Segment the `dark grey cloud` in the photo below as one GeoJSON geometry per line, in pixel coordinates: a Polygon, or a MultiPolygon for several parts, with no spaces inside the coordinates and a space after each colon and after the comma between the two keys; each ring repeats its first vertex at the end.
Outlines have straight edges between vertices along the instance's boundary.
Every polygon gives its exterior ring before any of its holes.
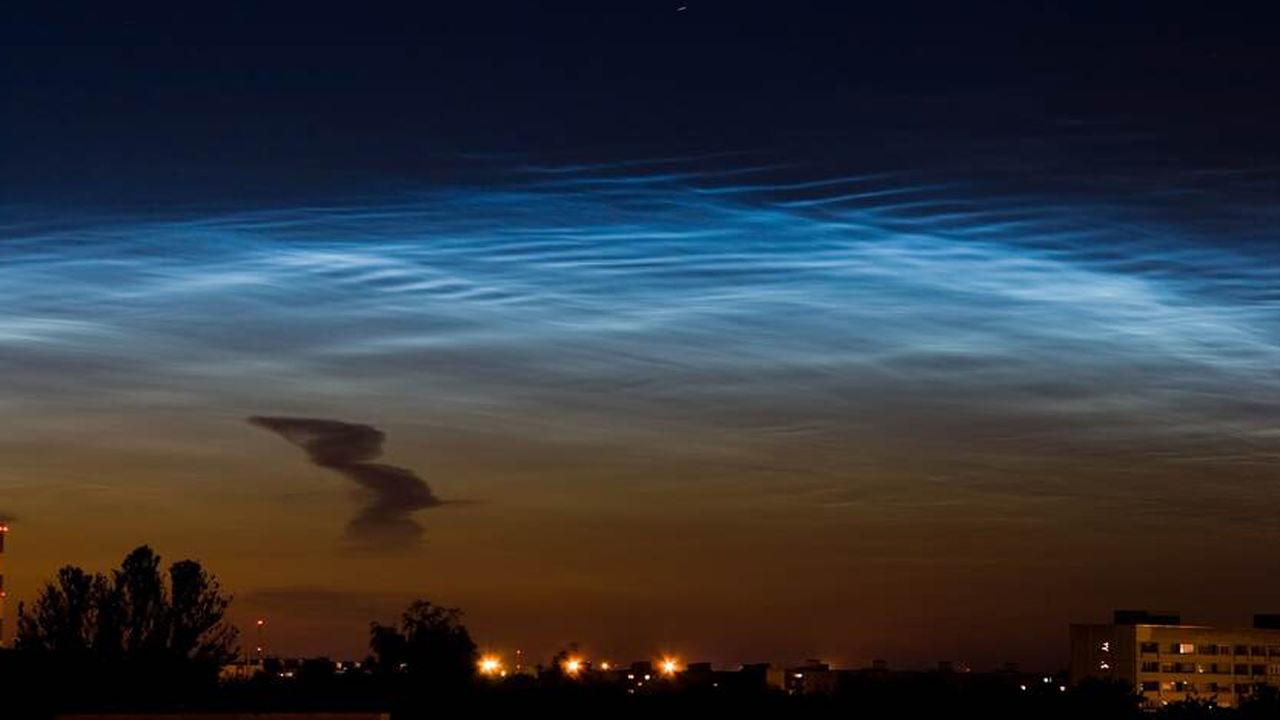
{"type": "Polygon", "coordinates": [[[315,465],[338,472],[357,483],[366,504],[347,525],[347,537],[362,545],[376,547],[410,547],[420,541],[424,529],[413,517],[413,512],[442,504],[424,480],[411,470],[396,466],[372,462],[381,455],[385,434],[373,426],[318,418],[253,416],[247,419],[250,424],[272,431],[305,451],[315,465]]]}

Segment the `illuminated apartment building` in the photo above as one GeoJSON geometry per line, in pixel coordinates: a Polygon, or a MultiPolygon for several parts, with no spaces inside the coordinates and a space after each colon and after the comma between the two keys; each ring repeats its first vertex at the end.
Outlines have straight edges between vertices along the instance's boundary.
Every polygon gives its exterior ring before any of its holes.
{"type": "Polygon", "coordinates": [[[1136,611],[1117,611],[1112,624],[1072,624],[1071,629],[1071,673],[1074,683],[1090,677],[1121,681],[1132,685],[1149,708],[1186,699],[1211,700],[1224,707],[1234,707],[1258,685],[1280,686],[1280,615],[1256,615],[1252,628],[1236,628],[1184,625],[1177,614],[1136,611]]]}

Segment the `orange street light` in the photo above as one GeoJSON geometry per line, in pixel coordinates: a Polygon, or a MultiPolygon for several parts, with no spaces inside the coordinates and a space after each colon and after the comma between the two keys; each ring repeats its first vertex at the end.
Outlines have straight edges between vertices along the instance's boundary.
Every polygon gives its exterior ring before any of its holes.
{"type": "Polygon", "coordinates": [[[583,668],[584,664],[583,659],[576,657],[570,657],[563,662],[563,669],[566,674],[571,676],[575,676],[579,674],[583,668]]]}
{"type": "Polygon", "coordinates": [[[481,674],[487,676],[496,676],[505,674],[500,660],[497,656],[491,655],[484,655],[478,662],[478,669],[481,674]]]}

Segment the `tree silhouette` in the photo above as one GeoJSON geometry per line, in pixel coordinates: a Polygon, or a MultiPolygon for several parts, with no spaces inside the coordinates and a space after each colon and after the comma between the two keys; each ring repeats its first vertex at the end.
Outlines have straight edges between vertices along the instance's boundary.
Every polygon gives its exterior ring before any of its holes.
{"type": "Polygon", "coordinates": [[[417,600],[410,605],[402,615],[398,626],[370,623],[370,647],[373,653],[376,671],[385,674],[402,674],[412,677],[416,684],[438,687],[457,687],[466,684],[474,675],[477,657],[476,646],[462,621],[462,613],[459,609],[442,607],[425,600],[417,600]]]}
{"type": "Polygon", "coordinates": [[[78,657],[90,653],[98,646],[98,617],[108,591],[106,578],[101,575],[90,575],[79,567],[65,566],[57,571],[56,578],[45,585],[28,614],[24,605],[19,610],[16,648],[78,657]]]}
{"type": "Polygon", "coordinates": [[[170,565],[167,584],[160,570],[160,559],[150,547],[142,546],[129,553],[110,578],[72,566],[61,568],[54,579],[41,590],[30,611],[20,605],[15,646],[18,650],[44,654],[60,661],[95,661],[103,663],[173,663],[177,661],[195,661],[211,667],[234,658],[237,631],[224,620],[230,598],[222,593],[219,584],[198,562],[186,560],[170,565]]]}
{"type": "Polygon", "coordinates": [[[1221,711],[1214,701],[1201,698],[1189,698],[1171,703],[1160,708],[1156,714],[1158,718],[1170,720],[1196,720],[1212,718],[1220,715],[1221,711]]]}
{"type": "Polygon", "coordinates": [[[166,598],[160,569],[160,559],[150,547],[143,546],[134,550],[127,555],[118,570],[114,571],[114,598],[120,613],[122,634],[121,639],[125,656],[138,658],[155,656],[163,652],[166,642],[166,598]]]}
{"type": "Polygon", "coordinates": [[[1127,682],[1094,678],[1087,678],[1072,687],[1066,698],[1066,705],[1072,717],[1082,717],[1087,716],[1099,720],[1137,718],[1142,716],[1141,706],[1142,697],[1136,693],[1132,684],[1127,682]]]}
{"type": "Polygon", "coordinates": [[[1280,719],[1280,689],[1273,685],[1256,684],[1240,704],[1237,716],[1251,720],[1275,720],[1280,719]]]}
{"type": "Polygon", "coordinates": [[[217,580],[196,561],[184,560],[170,565],[170,600],[168,610],[169,649],[172,653],[193,659],[221,662],[234,657],[233,651],[237,634],[236,629],[223,621],[231,598],[223,594],[217,580]]]}

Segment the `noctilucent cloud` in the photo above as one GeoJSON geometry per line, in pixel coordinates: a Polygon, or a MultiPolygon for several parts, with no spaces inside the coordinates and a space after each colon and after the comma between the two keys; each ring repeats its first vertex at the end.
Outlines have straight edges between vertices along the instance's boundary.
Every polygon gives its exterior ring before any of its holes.
{"type": "MultiPolygon", "coordinates": [[[[1280,529],[1276,465],[1280,441],[1280,257],[1237,219],[1274,216],[1266,205],[1190,220],[1160,205],[1170,194],[1198,201],[1266,183],[1258,175],[1189,171],[1137,193],[1120,178],[1092,196],[995,185],[954,172],[816,171],[747,154],[558,165],[510,158],[478,158],[484,181],[424,186],[320,205],[134,215],[125,212],[9,222],[0,249],[0,406],[13,423],[1,442],[20,459],[0,476],[23,491],[0,508],[31,522],[31,554],[57,557],[71,528],[91,520],[105,539],[103,563],[135,540],[192,547],[241,592],[243,609],[287,615],[302,650],[310,627],[336,615],[355,622],[342,647],[360,647],[361,619],[419,591],[465,606],[481,629],[516,644],[585,638],[628,648],[665,640],[749,652],[728,626],[786,613],[909,617],[965,600],[993,616],[1053,628],[1065,612],[1122,597],[1141,604],[1174,587],[1136,585],[1146,563],[1186,562],[1212,585],[1223,571],[1270,560],[1255,541],[1280,529]],[[336,460],[319,457],[295,425],[316,421],[386,433],[385,465],[373,465],[380,441],[336,460]],[[690,631],[661,619],[675,606],[725,622],[690,631]],[[312,461],[243,421],[249,415],[277,416],[254,421],[306,448],[312,461]],[[570,618],[540,636],[536,616],[560,605],[570,618]],[[396,475],[394,487],[357,478],[356,465],[396,475]],[[397,550],[377,565],[360,545],[397,550]],[[251,566],[233,558],[253,547],[261,558],[251,566]],[[434,496],[471,501],[432,510],[434,496]],[[706,572],[673,571],[675,558],[706,572]],[[1106,569],[1085,561],[1111,552],[1106,569]],[[1187,538],[1215,537],[1210,550],[1187,538]]],[[[750,639],[772,649],[926,653],[933,638],[877,634],[865,623],[829,640],[817,622],[750,639]]],[[[962,649],[990,631],[1012,652],[1038,652],[999,630],[951,629],[945,640],[962,649]]],[[[1207,596],[1186,590],[1170,601],[1193,607],[1207,596]]]]}

